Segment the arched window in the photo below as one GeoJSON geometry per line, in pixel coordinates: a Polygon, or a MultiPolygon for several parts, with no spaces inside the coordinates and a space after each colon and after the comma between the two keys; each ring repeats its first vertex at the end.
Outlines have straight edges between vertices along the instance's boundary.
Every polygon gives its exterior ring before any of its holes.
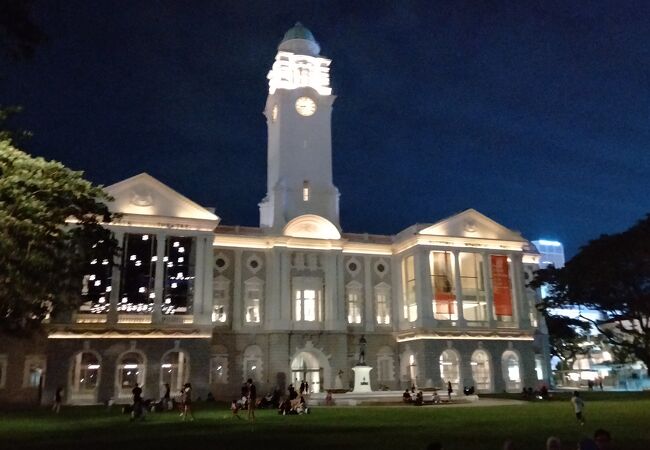
{"type": "Polygon", "coordinates": [[[508,351],[504,352],[502,358],[502,368],[504,380],[506,383],[506,390],[509,392],[517,392],[521,390],[521,382],[519,357],[517,353],[509,349],[508,351]]]}
{"type": "Polygon", "coordinates": [[[260,347],[256,345],[253,345],[246,348],[244,352],[243,363],[243,375],[244,373],[243,382],[250,378],[257,382],[262,381],[262,352],[260,347]]]}
{"type": "Polygon", "coordinates": [[[85,351],[76,354],[73,359],[72,372],[72,376],[70,382],[70,389],[69,396],[71,401],[82,401],[94,402],[96,399],[96,395],[101,373],[101,365],[99,357],[93,352],[85,351]]]}
{"type": "Polygon", "coordinates": [[[440,373],[443,383],[451,382],[453,390],[457,392],[461,384],[460,377],[460,359],[456,351],[449,349],[442,352],[439,359],[440,367],[440,373]]]}
{"type": "Polygon", "coordinates": [[[117,396],[121,398],[130,398],[132,395],[132,389],[136,386],[136,382],[140,387],[143,383],[145,378],[145,359],[139,352],[131,351],[122,355],[118,360],[116,381],[118,390],[117,396]]]}
{"type": "Polygon", "coordinates": [[[161,385],[169,384],[171,392],[178,392],[189,379],[189,370],[188,357],[186,353],[178,350],[174,350],[166,353],[163,357],[161,363],[161,385]]]}
{"type": "Polygon", "coordinates": [[[471,361],[472,376],[474,381],[474,385],[477,391],[489,391],[492,389],[491,374],[489,356],[485,350],[477,350],[472,354],[471,361]]]}
{"type": "Polygon", "coordinates": [[[391,305],[390,286],[383,282],[375,286],[375,307],[377,324],[382,325],[389,325],[391,322],[391,305]]]}

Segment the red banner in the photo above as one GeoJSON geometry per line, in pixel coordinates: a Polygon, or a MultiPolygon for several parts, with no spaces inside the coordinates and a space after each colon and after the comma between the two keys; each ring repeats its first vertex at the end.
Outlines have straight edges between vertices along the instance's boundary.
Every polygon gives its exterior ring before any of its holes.
{"type": "Polygon", "coordinates": [[[509,269],[509,265],[507,256],[497,255],[491,255],[491,262],[492,280],[493,294],[495,314],[498,316],[513,316],[509,269]]]}

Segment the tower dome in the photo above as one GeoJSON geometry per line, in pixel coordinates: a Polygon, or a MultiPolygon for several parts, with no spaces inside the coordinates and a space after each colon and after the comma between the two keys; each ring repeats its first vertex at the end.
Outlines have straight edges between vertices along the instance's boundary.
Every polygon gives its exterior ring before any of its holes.
{"type": "Polygon", "coordinates": [[[313,56],[319,56],[320,48],[311,31],[299,22],[296,22],[296,24],[286,32],[279,46],[279,50],[291,52],[297,54],[301,54],[313,56]]]}
{"type": "Polygon", "coordinates": [[[301,22],[297,22],[294,26],[286,32],[282,41],[283,42],[294,39],[302,39],[311,41],[316,42],[314,37],[311,31],[305,27],[301,22]]]}

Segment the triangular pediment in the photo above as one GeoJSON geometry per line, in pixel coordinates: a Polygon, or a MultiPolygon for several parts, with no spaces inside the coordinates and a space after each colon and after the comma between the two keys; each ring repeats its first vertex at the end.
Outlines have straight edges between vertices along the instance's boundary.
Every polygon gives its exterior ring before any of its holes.
{"type": "Polygon", "coordinates": [[[111,212],[127,215],[154,216],[161,217],[212,221],[219,222],[219,217],[169,187],[146,173],[142,173],[107,187],[104,189],[114,200],[108,204],[111,212]]]}
{"type": "Polygon", "coordinates": [[[485,239],[526,242],[526,241],[519,233],[509,229],[473,209],[469,209],[431,225],[426,226],[419,231],[418,234],[425,235],[485,239]]]}

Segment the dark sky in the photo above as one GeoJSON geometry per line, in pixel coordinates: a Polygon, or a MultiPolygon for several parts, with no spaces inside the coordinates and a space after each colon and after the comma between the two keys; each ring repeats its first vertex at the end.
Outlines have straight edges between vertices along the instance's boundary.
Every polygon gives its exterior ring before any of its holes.
{"type": "Polygon", "coordinates": [[[262,112],[268,90],[266,76],[284,32],[299,20],[312,30],[325,55],[333,59],[332,82],[337,99],[333,114],[334,180],[341,192],[341,223],[344,231],[392,234],[414,223],[433,222],[470,206],[531,239],[542,237],[563,240],[569,255],[598,234],[625,230],[650,211],[650,2],[506,1],[405,2],[325,1],[115,1],[67,0],[35,2],[34,17],[50,38],[30,61],[19,63],[0,61],[0,104],[21,104],[26,108],[18,123],[35,134],[25,149],[86,172],[88,179],[106,185],[145,171],[201,204],[215,207],[224,224],[258,225],[258,202],[264,197],[266,182],[266,124],[262,112]]]}

